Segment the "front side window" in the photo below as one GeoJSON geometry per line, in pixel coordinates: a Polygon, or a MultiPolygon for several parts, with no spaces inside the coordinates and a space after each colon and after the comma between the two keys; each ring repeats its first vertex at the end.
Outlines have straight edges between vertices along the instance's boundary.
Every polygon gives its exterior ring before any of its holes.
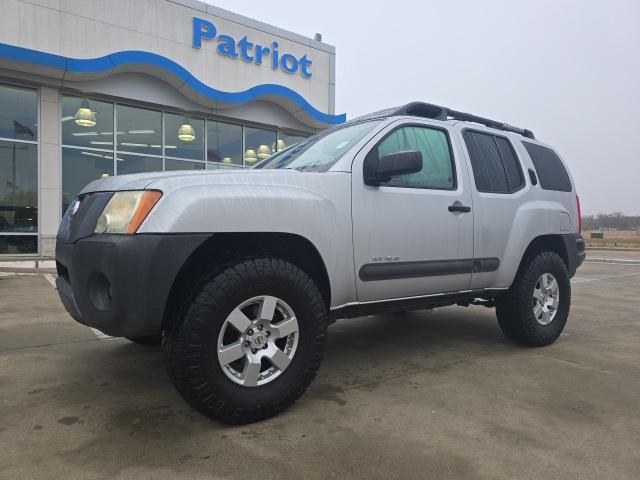
{"type": "Polygon", "coordinates": [[[433,189],[455,189],[455,176],[453,162],[447,134],[440,129],[418,126],[406,126],[397,129],[385,137],[368,155],[373,155],[378,159],[387,154],[410,150],[419,151],[422,155],[423,166],[421,171],[411,174],[394,177],[381,185],[396,187],[433,189]]]}
{"type": "Polygon", "coordinates": [[[479,192],[492,193],[513,193],[524,186],[524,179],[518,158],[510,143],[506,138],[477,131],[465,130],[463,136],[469,154],[476,187],[479,192]]]}

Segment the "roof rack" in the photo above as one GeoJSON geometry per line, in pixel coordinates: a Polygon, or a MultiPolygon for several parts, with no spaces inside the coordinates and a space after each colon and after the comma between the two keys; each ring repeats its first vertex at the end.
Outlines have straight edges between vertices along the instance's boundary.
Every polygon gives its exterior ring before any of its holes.
{"type": "Polygon", "coordinates": [[[402,106],[383,110],[367,116],[368,117],[379,116],[387,116],[406,115],[441,120],[448,120],[450,119],[478,123],[493,128],[516,133],[528,138],[535,139],[534,133],[530,130],[517,127],[506,123],[493,120],[471,114],[450,109],[449,108],[422,102],[413,102],[402,106]]]}

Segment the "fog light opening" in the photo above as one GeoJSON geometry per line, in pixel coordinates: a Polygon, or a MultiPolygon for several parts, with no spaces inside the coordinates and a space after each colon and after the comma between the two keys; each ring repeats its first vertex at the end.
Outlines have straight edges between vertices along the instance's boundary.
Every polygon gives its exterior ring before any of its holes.
{"type": "Polygon", "coordinates": [[[89,299],[94,307],[95,308],[100,311],[107,311],[111,307],[112,299],[111,285],[106,276],[99,272],[92,272],[89,277],[88,282],[89,299]]]}

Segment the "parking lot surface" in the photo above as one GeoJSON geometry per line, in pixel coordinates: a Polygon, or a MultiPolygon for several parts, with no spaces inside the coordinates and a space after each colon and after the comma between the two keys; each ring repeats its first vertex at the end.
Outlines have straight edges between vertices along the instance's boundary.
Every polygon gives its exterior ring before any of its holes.
{"type": "Polygon", "coordinates": [[[36,479],[58,478],[73,479],[268,479],[383,478],[387,479],[478,478],[639,479],[640,472],[640,253],[589,252],[604,261],[584,264],[574,279],[572,311],[564,335],[552,346],[536,349],[515,346],[500,333],[493,309],[456,307],[339,321],[330,327],[325,361],[309,391],[290,409],[276,418],[249,426],[231,427],[212,422],[189,409],[166,378],[161,348],[136,346],[123,339],[101,338],[90,329],[75,323],[65,312],[47,275],[0,273],[0,478],[36,479]]]}

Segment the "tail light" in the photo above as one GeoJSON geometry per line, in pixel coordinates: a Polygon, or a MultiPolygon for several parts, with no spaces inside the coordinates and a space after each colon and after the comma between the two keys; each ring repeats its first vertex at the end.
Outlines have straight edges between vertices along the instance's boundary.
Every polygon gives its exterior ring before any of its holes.
{"type": "Polygon", "coordinates": [[[581,209],[580,200],[578,195],[576,195],[577,212],[578,218],[578,233],[581,233],[582,229],[582,224],[581,209]]]}

